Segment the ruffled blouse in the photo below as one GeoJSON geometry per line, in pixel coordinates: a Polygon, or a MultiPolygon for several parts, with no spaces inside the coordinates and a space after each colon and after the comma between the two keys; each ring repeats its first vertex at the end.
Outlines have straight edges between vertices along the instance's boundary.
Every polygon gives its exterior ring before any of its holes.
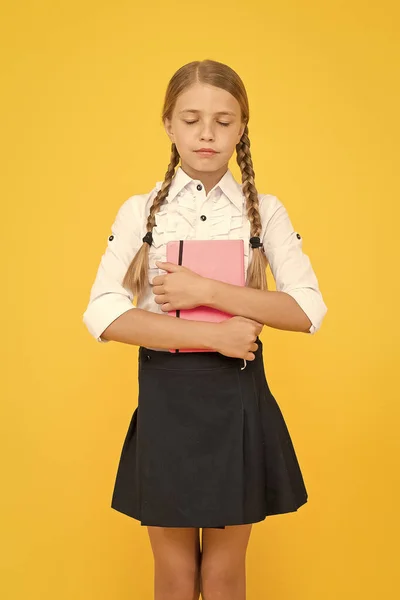
{"type": "MultiPolygon", "coordinates": [[[[163,205],[155,217],[155,226],[153,230],[153,243],[149,250],[149,265],[147,286],[136,306],[169,317],[156,302],[152,289],[152,281],[156,275],[166,273],[156,267],[156,261],[166,262],[166,247],[169,240],[212,239],[243,239],[245,271],[247,273],[253,251],[250,245],[250,224],[247,215],[242,187],[235,179],[229,169],[215,186],[206,194],[202,181],[193,179],[178,167],[163,205]]],[[[89,331],[97,341],[107,343],[101,336],[102,332],[123,313],[135,307],[132,293],[122,285],[123,278],[133,258],[143,243],[148,215],[155,196],[163,183],[159,181],[149,193],[132,195],[118,208],[90,293],[89,301],[83,316],[83,320],[89,331]]],[[[309,332],[313,334],[318,330],[327,311],[309,256],[303,250],[303,239],[299,232],[295,230],[284,205],[276,196],[269,194],[259,194],[259,206],[262,228],[260,237],[276,284],[276,290],[286,292],[294,298],[312,322],[309,332]]]]}

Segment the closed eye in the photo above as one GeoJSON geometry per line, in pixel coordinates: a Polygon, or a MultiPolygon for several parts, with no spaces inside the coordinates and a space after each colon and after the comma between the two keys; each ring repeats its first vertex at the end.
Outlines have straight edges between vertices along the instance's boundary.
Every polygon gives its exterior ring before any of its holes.
{"type": "MultiPolygon", "coordinates": [[[[217,122],[221,125],[226,127],[230,125],[230,123],[221,122],[217,122]]],[[[197,120],[195,121],[184,121],[185,123],[189,125],[193,124],[197,122],[197,120]]]]}

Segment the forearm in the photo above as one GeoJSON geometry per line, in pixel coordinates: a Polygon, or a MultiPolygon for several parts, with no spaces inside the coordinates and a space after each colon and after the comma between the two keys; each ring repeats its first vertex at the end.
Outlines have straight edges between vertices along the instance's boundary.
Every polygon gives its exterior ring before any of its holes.
{"type": "Polygon", "coordinates": [[[230,314],[249,318],[271,327],[284,330],[308,332],[312,324],[310,320],[294,298],[285,292],[273,291],[262,291],[254,288],[237,286],[209,279],[209,288],[205,304],[213,308],[225,311],[230,314]]]}
{"type": "Polygon", "coordinates": [[[214,349],[218,324],[186,320],[165,315],[158,314],[138,308],[132,308],[121,315],[108,326],[100,336],[104,339],[140,346],[168,349],[178,348],[214,349]]]}

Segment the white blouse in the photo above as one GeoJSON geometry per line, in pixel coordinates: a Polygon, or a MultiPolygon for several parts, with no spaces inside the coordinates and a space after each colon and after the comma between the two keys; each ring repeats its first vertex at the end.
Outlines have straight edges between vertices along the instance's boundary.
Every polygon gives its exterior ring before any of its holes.
{"type": "MultiPolygon", "coordinates": [[[[156,275],[166,273],[156,267],[155,261],[166,261],[166,245],[168,241],[182,239],[243,239],[245,248],[245,265],[246,273],[253,249],[250,245],[250,223],[247,217],[242,186],[235,179],[229,169],[207,195],[201,181],[192,178],[179,166],[172,181],[167,198],[155,217],[156,223],[153,229],[153,243],[149,251],[149,272],[147,288],[135,306],[172,318],[155,301],[151,282],[156,275]]],[[[131,261],[142,244],[142,239],[146,233],[147,217],[154,198],[163,183],[158,181],[150,193],[130,196],[120,207],[116,216],[90,292],[89,303],[83,315],[83,321],[92,336],[99,342],[105,343],[109,341],[100,337],[104,330],[123,313],[135,307],[132,293],[122,286],[122,280],[131,261]]],[[[285,292],[294,298],[312,322],[309,332],[313,334],[319,329],[327,310],[320,291],[317,279],[308,256],[302,251],[302,237],[293,227],[285,207],[277,197],[269,194],[259,194],[259,200],[262,231],[260,236],[276,285],[276,290],[285,292]]]]}

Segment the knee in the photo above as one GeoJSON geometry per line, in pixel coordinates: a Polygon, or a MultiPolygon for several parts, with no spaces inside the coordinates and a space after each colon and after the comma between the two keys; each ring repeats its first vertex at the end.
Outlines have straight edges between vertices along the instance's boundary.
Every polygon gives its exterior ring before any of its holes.
{"type": "Polygon", "coordinates": [[[209,600],[214,600],[212,598],[229,597],[229,593],[234,593],[238,594],[242,589],[245,582],[245,564],[225,565],[211,564],[213,565],[201,565],[200,576],[200,585],[202,594],[209,600]]]}
{"type": "Polygon", "coordinates": [[[176,564],[173,566],[164,564],[155,562],[155,580],[157,591],[164,596],[162,597],[186,600],[189,598],[198,598],[200,587],[200,574],[199,569],[196,565],[190,564],[180,564],[178,568],[176,564]]]}

